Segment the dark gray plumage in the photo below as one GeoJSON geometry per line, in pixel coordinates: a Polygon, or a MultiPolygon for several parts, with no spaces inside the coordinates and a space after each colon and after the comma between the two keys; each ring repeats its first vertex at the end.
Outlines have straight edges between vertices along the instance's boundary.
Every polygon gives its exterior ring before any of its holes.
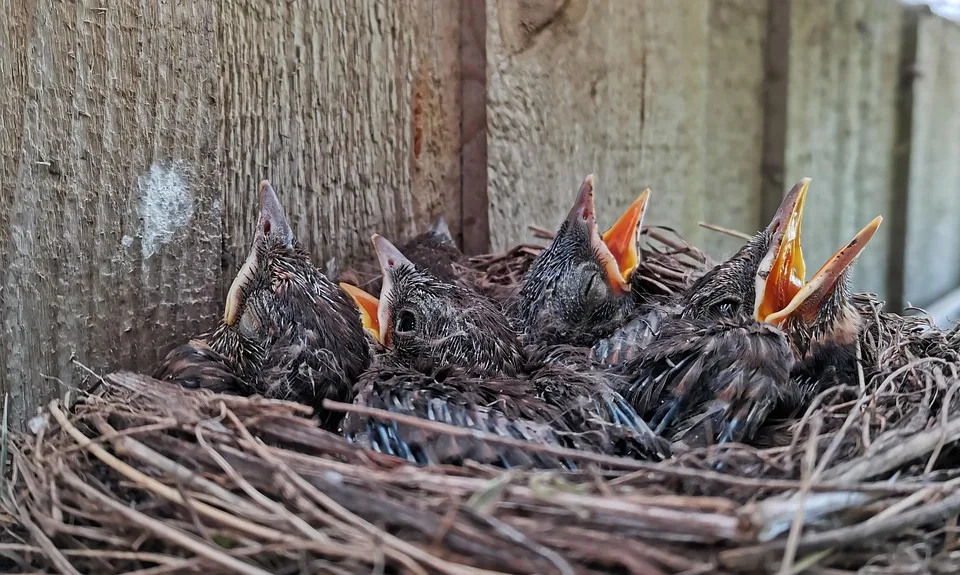
{"type": "MultiPolygon", "coordinates": [[[[458,286],[446,284],[410,262],[382,237],[374,237],[386,280],[379,305],[379,334],[388,351],[378,359],[378,370],[371,370],[358,386],[358,402],[374,403],[391,410],[468,427],[479,426],[488,432],[495,421],[495,432],[519,438],[517,429],[541,429],[530,439],[599,452],[662,458],[670,453],[665,443],[655,436],[610,383],[616,376],[595,370],[582,349],[551,347],[523,348],[508,320],[492,302],[458,286]],[[448,374],[441,381],[431,374],[438,372],[448,374]],[[546,424],[554,433],[543,432],[546,424]]],[[[398,454],[440,452],[426,445],[416,446],[400,439],[421,436],[409,431],[401,433],[390,424],[385,428],[364,418],[349,418],[344,426],[367,442],[398,454]]]]}
{"type": "Polygon", "coordinates": [[[617,368],[633,379],[624,393],[641,414],[651,414],[659,429],[676,439],[692,433],[701,440],[738,441],[751,438],[773,409],[789,412],[797,409],[821,387],[855,368],[853,359],[861,325],[846,285],[846,272],[880,223],[877,219],[819,270],[813,279],[799,287],[793,274],[802,272],[799,238],[799,222],[809,181],[803,180],[788,193],[770,225],[748,241],[738,253],[700,278],[678,301],[679,310],[665,316],[655,341],[638,357],[617,368]]]}
{"type": "Polygon", "coordinates": [[[527,343],[558,343],[587,346],[612,333],[631,314],[632,302],[628,285],[616,270],[617,263],[603,242],[596,223],[593,196],[593,176],[588,176],[582,184],[573,207],[551,244],[537,257],[522,280],[522,286],[509,305],[509,313],[516,321],[527,343]]]}
{"type": "Polygon", "coordinates": [[[460,285],[444,282],[410,261],[385,238],[376,235],[374,240],[384,277],[379,306],[379,326],[382,343],[390,348],[401,364],[409,364],[426,357],[441,366],[453,365],[466,367],[479,375],[503,374],[515,375],[524,361],[522,347],[511,325],[504,320],[503,313],[494,302],[460,285]]]}
{"type": "Polygon", "coordinates": [[[326,426],[335,427],[340,416],[325,411],[321,406],[324,397],[347,402],[352,398],[352,384],[369,364],[371,357],[357,313],[348,297],[314,266],[309,255],[296,241],[277,197],[270,184],[264,180],[261,184],[259,217],[253,247],[231,288],[223,321],[210,333],[172,351],[156,371],[156,377],[189,386],[248,394],[257,393],[272,398],[292,400],[313,406],[326,426]]]}

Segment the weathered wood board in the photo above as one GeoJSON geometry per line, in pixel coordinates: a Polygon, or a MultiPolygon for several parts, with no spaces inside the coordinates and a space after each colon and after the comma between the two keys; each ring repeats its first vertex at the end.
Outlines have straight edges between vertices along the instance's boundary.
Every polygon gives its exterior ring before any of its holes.
{"type": "Polygon", "coordinates": [[[274,6],[252,0],[224,3],[220,12],[221,89],[225,247],[229,256],[227,276],[234,270],[251,237],[256,207],[256,182],[267,176],[275,185],[299,237],[321,263],[335,257],[338,263],[371,256],[370,237],[375,231],[393,239],[413,235],[443,210],[455,234],[459,229],[459,129],[458,8],[455,3],[421,0],[416,3],[378,2],[283,3],[274,6]]]}
{"type": "Polygon", "coordinates": [[[3,192],[0,196],[0,310],[4,337],[0,346],[0,390],[11,392],[11,422],[21,422],[38,404],[79,381],[72,357],[99,370],[153,363],[160,343],[201,328],[216,317],[220,268],[220,189],[218,179],[216,18],[214,7],[208,2],[156,3],[124,3],[122,7],[101,8],[99,2],[0,2],[0,106],[0,175],[3,192]]]}
{"type": "Polygon", "coordinates": [[[960,285],[960,24],[925,13],[918,18],[916,55],[914,69],[909,71],[913,79],[912,131],[910,139],[909,187],[907,191],[904,290],[905,300],[911,305],[926,306],[960,285]]]}
{"type": "Polygon", "coordinates": [[[441,213],[470,250],[499,249],[529,238],[528,223],[554,227],[562,220],[583,176],[595,172],[601,225],[608,225],[647,185],[653,189],[648,223],[671,225],[716,257],[730,255],[742,241],[698,228],[699,220],[750,233],[762,226],[778,196],[803,175],[814,177],[803,231],[808,268],[815,268],[875,215],[895,212],[906,235],[891,242],[892,225],[883,227],[854,270],[856,288],[904,296],[912,304],[926,305],[960,284],[960,192],[960,26],[929,15],[919,18],[914,71],[901,70],[903,10],[896,0],[791,0],[787,13],[763,0],[592,2],[586,0],[334,1],[324,3],[186,0],[175,3],[0,1],[0,317],[0,391],[11,392],[14,422],[23,422],[42,401],[81,382],[73,358],[100,371],[122,367],[147,369],[174,343],[211,326],[221,311],[223,293],[250,241],[260,178],[274,182],[298,235],[321,265],[334,258],[340,266],[371,256],[370,235],[376,231],[398,240],[415,234],[441,213]],[[897,115],[897,97],[905,77],[913,77],[908,115],[897,115]],[[772,93],[770,58],[782,60],[786,90],[772,93]],[[894,142],[906,124],[909,154],[894,142]],[[783,54],[770,56],[771,41],[783,38],[783,54]],[[771,27],[780,13],[786,35],[771,27]]]}
{"type": "Polygon", "coordinates": [[[0,247],[2,335],[0,346],[0,391],[12,392],[13,422],[22,422],[42,401],[81,382],[71,357],[102,371],[121,367],[147,369],[173,344],[212,326],[221,311],[223,286],[229,282],[252,234],[258,179],[273,180],[299,236],[322,263],[334,256],[340,263],[371,254],[369,235],[408,236],[425,227],[434,216],[444,212],[454,234],[460,229],[459,4],[432,0],[409,3],[339,1],[325,4],[237,2],[117,3],[0,2],[0,100],[5,114],[0,115],[0,247]]]}
{"type": "Polygon", "coordinates": [[[675,225],[693,242],[702,237],[696,222],[704,216],[705,121],[708,78],[708,4],[704,1],[585,2],[487,0],[488,162],[491,242],[496,250],[529,238],[528,223],[554,227],[563,219],[584,175],[596,174],[596,202],[601,223],[606,226],[647,186],[652,188],[649,222],[675,225]]]}
{"type": "MultiPolygon", "coordinates": [[[[763,150],[765,69],[764,53],[767,40],[767,3],[753,0],[716,0],[709,3],[709,30],[708,91],[706,101],[704,212],[702,219],[710,223],[752,235],[763,225],[764,213],[761,199],[763,150]]],[[[706,231],[702,235],[704,249],[717,258],[730,257],[743,243],[743,239],[706,231]]]]}
{"type": "MultiPolygon", "coordinates": [[[[812,178],[803,226],[804,252],[810,276],[827,258],[877,215],[889,215],[893,205],[891,169],[896,131],[896,99],[899,76],[902,6],[895,0],[792,0],[790,7],[790,35],[784,191],[805,176],[812,178]]],[[[884,295],[887,291],[890,226],[882,226],[854,268],[852,278],[855,288],[884,295]]]]}

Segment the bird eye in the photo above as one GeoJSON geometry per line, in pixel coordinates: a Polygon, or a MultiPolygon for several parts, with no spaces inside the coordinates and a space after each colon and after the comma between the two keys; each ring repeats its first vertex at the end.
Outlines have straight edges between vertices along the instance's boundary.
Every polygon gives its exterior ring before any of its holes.
{"type": "Polygon", "coordinates": [[[416,328],[416,320],[412,311],[404,309],[398,315],[398,319],[395,330],[398,333],[412,333],[416,328]]]}
{"type": "Polygon", "coordinates": [[[599,273],[591,273],[585,282],[582,295],[584,303],[589,307],[593,307],[602,301],[608,294],[608,287],[604,280],[601,278],[599,273]]]}

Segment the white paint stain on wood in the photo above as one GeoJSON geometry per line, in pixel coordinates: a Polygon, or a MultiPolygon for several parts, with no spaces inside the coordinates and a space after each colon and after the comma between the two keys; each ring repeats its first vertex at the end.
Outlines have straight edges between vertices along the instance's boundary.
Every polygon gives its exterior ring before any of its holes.
{"type": "Polygon", "coordinates": [[[149,171],[138,178],[139,198],[139,214],[142,222],[141,247],[144,261],[158,252],[162,245],[173,241],[180,230],[188,225],[194,213],[194,200],[189,189],[182,162],[177,161],[167,166],[155,164],[150,167],[149,171]]]}

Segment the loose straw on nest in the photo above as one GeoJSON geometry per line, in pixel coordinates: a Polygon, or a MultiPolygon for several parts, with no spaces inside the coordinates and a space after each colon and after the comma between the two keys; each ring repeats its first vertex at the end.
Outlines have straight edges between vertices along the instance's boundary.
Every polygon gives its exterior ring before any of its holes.
{"type": "MultiPolygon", "coordinates": [[[[187,572],[286,573],[310,572],[509,573],[593,573],[615,571],[642,574],[776,571],[789,574],[816,566],[834,573],[866,566],[870,573],[924,572],[949,573],[960,571],[957,518],[960,508],[960,462],[954,447],[960,438],[960,331],[945,333],[923,318],[905,318],[883,312],[874,297],[862,295],[855,302],[867,322],[858,350],[862,368],[856,380],[824,391],[797,418],[765,425],[755,446],[730,445],[680,452],[666,462],[652,463],[533,445],[426,421],[403,419],[430,434],[470,434],[474,439],[531,450],[548,450],[583,463],[579,472],[506,471],[476,465],[420,468],[385,455],[360,449],[343,438],[319,429],[302,405],[187,390],[134,373],[112,373],[70,409],[55,400],[31,426],[35,434],[2,436],[13,465],[0,488],[4,531],[0,547],[0,568],[33,571],[159,574],[187,572]]],[[[709,263],[703,254],[662,230],[650,230],[643,274],[651,289],[676,290],[709,263]]],[[[519,247],[511,253],[473,259],[491,286],[514,283],[540,247],[519,247]]],[[[404,416],[343,404],[329,404],[330,409],[359,411],[388,420],[404,416]]]]}

